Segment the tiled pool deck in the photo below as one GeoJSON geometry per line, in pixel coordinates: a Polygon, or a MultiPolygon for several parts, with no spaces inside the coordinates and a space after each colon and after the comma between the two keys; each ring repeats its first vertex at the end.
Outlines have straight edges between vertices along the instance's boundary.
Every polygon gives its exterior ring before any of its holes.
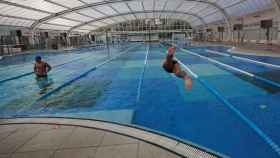
{"type": "Polygon", "coordinates": [[[77,158],[159,158],[182,158],[186,157],[191,158],[211,158],[218,157],[211,153],[190,145],[184,144],[175,140],[136,128],[106,122],[91,120],[68,119],[60,118],[19,118],[17,119],[0,119],[0,158],[77,158]]]}

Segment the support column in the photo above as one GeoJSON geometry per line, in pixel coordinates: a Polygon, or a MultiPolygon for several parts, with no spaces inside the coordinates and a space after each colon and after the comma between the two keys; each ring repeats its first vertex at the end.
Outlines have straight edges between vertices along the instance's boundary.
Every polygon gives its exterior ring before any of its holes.
{"type": "Polygon", "coordinates": [[[107,49],[108,57],[110,57],[110,50],[109,41],[108,30],[106,30],[105,34],[106,32],[106,45],[107,49]]]}
{"type": "Polygon", "coordinates": [[[69,31],[66,36],[66,43],[67,47],[71,47],[70,35],[69,31]]]}
{"type": "Polygon", "coordinates": [[[274,0],[272,1],[274,8],[275,6],[275,19],[277,23],[277,30],[278,28],[277,37],[277,44],[280,45],[280,1],[278,0],[274,0]]]}
{"type": "Polygon", "coordinates": [[[276,18],[278,27],[278,34],[277,32],[278,36],[277,41],[278,45],[280,45],[280,1],[278,0],[273,0],[273,7],[274,5],[276,12],[276,16],[275,14],[276,18]]]}
{"type": "Polygon", "coordinates": [[[29,37],[29,41],[32,48],[34,49],[35,47],[35,31],[34,30],[30,30],[30,33],[31,37],[29,37]]]}

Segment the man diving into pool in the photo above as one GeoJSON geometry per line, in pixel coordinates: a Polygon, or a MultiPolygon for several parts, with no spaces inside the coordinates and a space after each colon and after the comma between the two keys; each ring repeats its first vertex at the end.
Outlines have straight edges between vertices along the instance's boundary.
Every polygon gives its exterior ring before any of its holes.
{"type": "Polygon", "coordinates": [[[181,70],[179,63],[174,59],[173,59],[175,52],[175,47],[173,46],[169,48],[168,47],[167,55],[165,59],[163,60],[162,65],[162,66],[166,72],[170,73],[174,73],[177,77],[184,79],[185,84],[185,88],[187,89],[191,89],[192,85],[192,81],[191,79],[186,72],[181,70]]]}
{"type": "Polygon", "coordinates": [[[35,59],[34,69],[34,73],[35,73],[38,86],[40,89],[40,94],[44,93],[46,91],[47,87],[51,85],[52,83],[52,81],[48,79],[48,77],[47,73],[52,69],[50,65],[48,63],[44,62],[40,56],[37,56],[35,59]]]}

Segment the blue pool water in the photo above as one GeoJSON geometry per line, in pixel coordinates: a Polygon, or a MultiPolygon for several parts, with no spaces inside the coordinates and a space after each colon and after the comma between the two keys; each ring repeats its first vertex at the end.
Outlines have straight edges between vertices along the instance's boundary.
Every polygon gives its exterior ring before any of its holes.
{"type": "MultiPolygon", "coordinates": [[[[193,79],[193,87],[191,91],[186,91],[181,80],[165,72],[161,67],[161,62],[165,55],[166,48],[156,43],[150,45],[133,43],[122,47],[111,48],[111,57],[107,56],[106,50],[91,50],[80,53],[71,52],[67,54],[51,55],[45,57],[53,65],[64,63],[64,65],[54,68],[49,77],[50,86],[44,90],[43,94],[40,94],[40,82],[36,81],[32,75],[13,80],[0,84],[0,116],[5,117],[32,116],[45,116],[91,118],[117,122],[151,129],[208,148],[231,157],[245,158],[249,157],[260,158],[268,157],[273,158],[279,157],[276,151],[253,129],[238,115],[229,108],[197,79],[193,79]],[[81,76],[79,79],[66,86],[65,83],[81,76]],[[109,61],[95,69],[91,68],[105,61],[109,61]],[[44,94],[51,94],[44,99],[38,100],[44,94]],[[52,93],[55,89],[64,85],[59,90],[52,93]],[[89,70],[91,70],[87,75],[81,75],[89,70]],[[117,55],[121,55],[114,59],[108,60],[117,55]],[[132,48],[123,54],[127,48],[132,48]]],[[[280,109],[279,105],[280,97],[280,92],[279,88],[232,71],[201,58],[177,49],[177,58],[199,76],[199,78],[212,87],[228,101],[241,113],[273,140],[276,144],[280,144],[280,109]]],[[[231,58],[207,53],[206,48],[190,48],[191,51],[227,64],[261,76],[279,83],[279,79],[271,74],[279,74],[279,70],[250,63],[237,61],[231,58]]],[[[25,62],[18,64],[14,64],[5,71],[5,66],[0,67],[0,78],[12,77],[18,73],[29,72],[32,67],[32,62],[25,62]]]]}

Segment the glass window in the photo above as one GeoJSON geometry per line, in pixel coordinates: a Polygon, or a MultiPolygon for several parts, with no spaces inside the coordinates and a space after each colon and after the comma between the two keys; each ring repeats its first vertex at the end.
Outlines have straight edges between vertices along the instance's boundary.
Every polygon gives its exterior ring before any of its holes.
{"type": "Polygon", "coordinates": [[[155,0],[155,3],[154,10],[162,10],[164,8],[166,1],[167,0],[155,0]]]}
{"type": "Polygon", "coordinates": [[[95,7],[95,9],[102,13],[103,13],[107,15],[112,15],[117,14],[115,10],[110,7],[106,5],[102,5],[102,6],[95,7]]]}
{"type": "Polygon", "coordinates": [[[112,4],[111,6],[120,13],[126,13],[130,12],[130,11],[126,4],[124,3],[114,3],[116,4],[112,4]]]}
{"type": "Polygon", "coordinates": [[[97,26],[100,27],[108,25],[105,23],[103,23],[99,21],[94,21],[96,22],[92,22],[91,25],[97,26]]]}
{"type": "Polygon", "coordinates": [[[84,30],[93,30],[97,28],[96,26],[86,25],[80,27],[77,29],[84,30]]]}
{"type": "Polygon", "coordinates": [[[152,0],[144,0],[143,2],[144,8],[145,10],[149,10],[149,11],[153,10],[154,6],[154,1],[152,0]]]}
{"type": "Polygon", "coordinates": [[[43,0],[6,0],[10,2],[11,2],[25,6],[30,7],[41,10],[53,13],[59,12],[67,9],[67,8],[56,5],[43,0]]]}
{"type": "Polygon", "coordinates": [[[19,26],[30,27],[34,21],[29,20],[25,20],[13,18],[11,18],[0,16],[0,23],[1,25],[14,26],[19,26]]]}
{"type": "Polygon", "coordinates": [[[85,2],[89,4],[94,3],[96,3],[104,1],[105,0],[82,0],[85,2]]]}
{"type": "Polygon", "coordinates": [[[133,11],[143,11],[143,9],[142,5],[140,1],[131,1],[133,2],[129,2],[128,4],[131,8],[133,11]]]}
{"type": "Polygon", "coordinates": [[[48,23],[53,24],[62,25],[71,26],[75,26],[81,24],[80,22],[68,20],[60,18],[55,19],[50,21],[48,21],[48,23]]]}
{"type": "Polygon", "coordinates": [[[71,13],[64,16],[65,17],[71,19],[85,22],[88,21],[89,21],[94,19],[86,16],[84,16],[80,14],[75,13],[71,13]]]}
{"type": "Polygon", "coordinates": [[[51,14],[48,14],[36,11],[26,9],[18,7],[5,4],[1,4],[0,2],[0,10],[1,14],[10,15],[10,16],[23,17],[23,18],[27,17],[31,19],[40,19],[49,15],[51,14]]]}
{"type": "Polygon", "coordinates": [[[43,24],[38,27],[41,29],[56,30],[65,30],[65,31],[70,29],[71,27],[62,26],[49,24],[43,24]]]}
{"type": "Polygon", "coordinates": [[[181,5],[183,1],[181,0],[174,0],[170,1],[171,0],[167,1],[167,3],[165,7],[165,10],[176,10],[180,5],[180,3],[181,5]]]}
{"type": "Polygon", "coordinates": [[[84,5],[85,4],[78,0],[50,0],[63,6],[65,6],[71,8],[72,8],[84,5]]]}
{"type": "Polygon", "coordinates": [[[79,12],[86,15],[90,15],[92,17],[98,18],[102,17],[106,16],[105,15],[97,11],[90,8],[89,9],[85,9],[80,11],[79,12]]]}

